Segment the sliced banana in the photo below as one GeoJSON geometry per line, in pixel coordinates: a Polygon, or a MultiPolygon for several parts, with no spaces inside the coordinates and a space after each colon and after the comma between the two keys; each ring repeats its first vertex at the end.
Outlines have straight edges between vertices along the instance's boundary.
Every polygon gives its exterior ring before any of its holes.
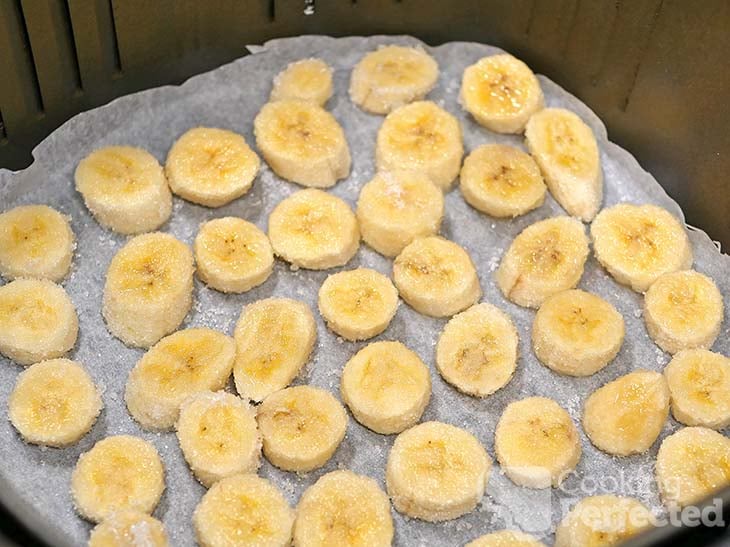
{"type": "Polygon", "coordinates": [[[507,299],[521,306],[533,308],[537,308],[549,297],[559,292],[576,287],[582,276],[585,263],[589,253],[588,242],[583,226],[578,220],[567,217],[555,217],[539,221],[525,228],[514,240],[505,254],[495,274],[495,279],[499,288],[507,299]]]}
{"type": "Polygon", "coordinates": [[[437,236],[416,239],[405,247],[395,260],[393,267],[393,279],[402,298],[419,313],[435,317],[444,317],[453,315],[469,307],[479,299],[482,293],[476,269],[468,253],[457,244],[437,236]]]}
{"type": "Polygon", "coordinates": [[[127,435],[118,435],[106,438],[96,443],[92,449],[80,456],[72,475],[71,489],[77,511],[85,518],[93,522],[101,522],[118,512],[130,510],[151,514],[157,505],[165,488],[164,469],[158,453],[154,446],[141,438],[127,435]]]}
{"type": "Polygon", "coordinates": [[[263,441],[263,450],[266,457],[272,464],[286,471],[306,472],[323,466],[331,457],[345,436],[348,420],[346,411],[339,401],[327,391],[309,386],[297,386],[284,389],[267,396],[258,408],[257,420],[263,441]]]}
{"type": "Polygon", "coordinates": [[[190,396],[201,391],[215,391],[223,388],[230,376],[235,356],[235,343],[230,337],[208,328],[193,328],[178,331],[162,339],[145,353],[130,372],[126,385],[125,400],[130,413],[144,428],[152,430],[168,430],[173,428],[178,417],[181,404],[190,396]]]}
{"type": "Polygon", "coordinates": [[[20,278],[0,287],[0,353],[20,364],[26,365],[63,356],[75,345],[78,332],[78,319],[75,307],[63,288],[48,280],[24,279],[20,278]]]}
{"type": "Polygon", "coordinates": [[[135,511],[125,511],[115,513],[94,528],[89,538],[88,547],[168,547],[169,541],[164,528],[161,522],[147,514],[135,511]]]}
{"type": "Polygon", "coordinates": [[[625,332],[625,324],[622,316],[613,305],[599,296],[577,289],[557,293],[545,300],[536,313],[532,328],[532,346],[536,356],[543,364],[556,372],[570,376],[589,376],[602,369],[616,357],[623,343],[625,332]]]}
{"type": "Polygon", "coordinates": [[[654,205],[637,205],[622,203],[600,211],[591,225],[591,234],[596,257],[617,282],[631,287],[634,291],[645,292],[662,274],[690,268],[694,259],[688,236],[679,221],[666,210],[654,205]]]}
{"type": "Polygon", "coordinates": [[[431,393],[431,383],[429,370],[417,354],[398,341],[380,341],[369,344],[355,354],[346,364],[342,372],[340,388],[342,400],[350,409],[356,420],[366,427],[378,433],[387,434],[399,433],[416,424],[421,417],[430,399],[431,393]]]}
{"type": "Polygon", "coordinates": [[[177,329],[187,314],[192,304],[193,274],[194,270],[193,255],[188,246],[168,234],[158,232],[137,236],[126,243],[113,258],[107,271],[104,291],[102,312],[110,332],[129,346],[148,348],[161,338],[177,329]]]}
{"type": "Polygon", "coordinates": [[[267,163],[278,176],[304,186],[322,188],[333,186],[339,180],[345,178],[349,175],[351,164],[350,151],[342,128],[332,114],[314,103],[297,100],[282,100],[265,104],[254,120],[254,131],[257,145],[267,163]]]}
{"type": "Polygon", "coordinates": [[[157,160],[148,152],[139,148],[124,146],[113,146],[96,150],[84,158],[79,164],[75,172],[75,182],[77,191],[81,194],[88,209],[100,224],[122,234],[136,234],[155,230],[168,220],[172,209],[172,197],[163,169],[157,160]]]}
{"type": "Polygon", "coordinates": [[[332,68],[321,59],[309,58],[291,63],[274,78],[272,90],[270,96],[270,101],[289,100],[298,100],[311,102],[322,107],[329,100],[333,92],[332,68]]]}
{"type": "Polygon", "coordinates": [[[497,458],[505,474],[517,485],[538,489],[559,486],[568,474],[574,470],[581,456],[581,446],[577,430],[568,413],[553,400],[542,397],[530,397],[509,404],[500,418],[495,433],[495,449],[497,458]]]}
{"type": "Polygon", "coordinates": [[[487,534],[476,539],[465,545],[465,547],[546,547],[543,543],[539,541],[532,536],[516,530],[504,530],[487,534]]]}
{"type": "Polygon", "coordinates": [[[269,237],[275,254],[296,267],[319,270],[345,265],[354,255],[359,247],[360,234],[356,217],[347,203],[339,198],[317,189],[309,189],[296,192],[280,202],[270,214],[268,222],[269,237]]]}
{"type": "Polygon", "coordinates": [[[419,171],[425,174],[435,184],[444,191],[449,189],[459,173],[463,152],[462,131],[458,120],[450,113],[430,101],[419,101],[394,109],[385,119],[378,132],[376,146],[376,164],[379,171],[390,171],[402,169],[419,171]]]}

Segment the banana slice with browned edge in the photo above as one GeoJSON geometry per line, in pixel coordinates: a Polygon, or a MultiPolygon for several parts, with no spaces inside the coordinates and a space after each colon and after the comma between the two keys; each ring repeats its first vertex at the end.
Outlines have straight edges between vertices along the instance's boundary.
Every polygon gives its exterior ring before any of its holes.
{"type": "Polygon", "coordinates": [[[546,547],[543,543],[539,541],[532,536],[516,530],[504,530],[484,535],[466,544],[465,547],[546,547]]]}
{"type": "Polygon", "coordinates": [[[135,511],[123,511],[115,513],[94,528],[91,532],[89,539],[88,547],[168,547],[169,543],[168,537],[161,522],[147,514],[135,511]]]}
{"type": "Polygon", "coordinates": [[[275,76],[270,96],[270,101],[289,100],[298,100],[311,102],[323,107],[333,94],[333,87],[332,68],[321,59],[309,58],[290,63],[287,67],[275,76]]]}

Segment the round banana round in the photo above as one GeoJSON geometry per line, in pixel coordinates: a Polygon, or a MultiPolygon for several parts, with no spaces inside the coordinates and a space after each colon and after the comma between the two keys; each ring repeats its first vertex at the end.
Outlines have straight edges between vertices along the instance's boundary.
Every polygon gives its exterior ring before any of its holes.
{"type": "Polygon", "coordinates": [[[257,419],[263,442],[264,455],[275,466],[286,471],[306,472],[323,466],[330,459],[345,436],[348,419],[346,411],[339,401],[327,391],[309,386],[295,386],[270,394],[258,407],[257,419]]]}
{"type": "Polygon", "coordinates": [[[436,366],[442,377],[461,392],[478,397],[485,397],[505,386],[511,378],[516,368],[519,340],[517,331],[509,316],[491,304],[483,303],[475,305],[451,318],[440,335],[436,350],[436,366]]]}
{"type": "Polygon", "coordinates": [[[20,278],[0,287],[0,353],[22,365],[28,365],[41,361],[61,357],[71,350],[76,341],[78,332],[78,319],[75,307],[64,289],[49,280],[20,278]]]}
{"type": "Polygon", "coordinates": [[[224,129],[198,127],[189,130],[177,139],[168,154],[164,169],[172,192],[190,202],[209,207],[220,207],[243,195],[249,191],[260,168],[260,159],[251,149],[241,135],[224,129]]]}
{"type": "Polygon", "coordinates": [[[577,289],[573,289],[557,293],[545,300],[536,313],[532,328],[532,346],[535,354],[541,363],[558,373],[570,376],[589,376],[602,369],[616,357],[623,343],[625,332],[625,324],[622,316],[613,305],[599,296],[577,289]]]}
{"type": "Polygon", "coordinates": [[[293,538],[293,543],[298,547],[317,547],[325,545],[348,547],[389,547],[392,543],[394,532],[389,499],[374,480],[368,477],[359,475],[347,470],[338,470],[324,475],[304,492],[297,507],[293,538]]]}
{"type": "Polygon", "coordinates": [[[430,399],[431,393],[431,383],[429,370],[417,354],[398,341],[380,341],[369,344],[355,354],[346,364],[342,372],[340,388],[343,402],[348,406],[356,420],[363,425],[380,434],[388,434],[399,433],[416,424],[421,417],[430,399]]]}
{"type": "Polygon", "coordinates": [[[435,60],[420,47],[408,47],[391,45],[381,47],[367,54],[357,63],[352,72],[349,90],[351,101],[366,111],[375,114],[387,114],[397,107],[422,99],[434,88],[439,75],[439,67],[435,60]]]}
{"type": "Polygon", "coordinates": [[[670,395],[665,378],[658,372],[643,370],[637,370],[606,384],[592,393],[585,401],[582,423],[584,431],[594,445],[603,451],[613,455],[624,456],[646,452],[657,439],[667,419],[669,411],[670,395]]]}
{"type": "Polygon", "coordinates": [[[504,530],[487,534],[476,539],[465,545],[465,547],[546,547],[543,543],[539,541],[532,536],[516,530],[504,530]]]}
{"type": "Polygon", "coordinates": [[[349,174],[351,165],[351,156],[344,132],[334,116],[319,106],[310,102],[298,100],[282,100],[268,103],[264,106],[254,120],[254,130],[257,146],[271,169],[281,178],[309,187],[324,188],[333,186],[338,180],[346,178],[349,174]]]}
{"type": "Polygon", "coordinates": [[[172,196],[162,167],[153,155],[142,149],[125,146],[113,146],[96,150],[84,158],[77,167],[75,173],[75,183],[77,191],[81,194],[87,207],[97,221],[104,226],[122,234],[137,234],[155,230],[167,221],[172,211],[172,196]]]}
{"type": "Polygon", "coordinates": [[[509,404],[500,418],[495,431],[495,449],[497,458],[505,474],[517,485],[526,487],[539,489],[559,486],[567,475],[574,470],[581,456],[582,451],[578,432],[568,413],[553,400],[542,397],[530,397],[509,404]]]}
{"type": "Polygon", "coordinates": [[[398,304],[398,291],[388,277],[374,270],[366,268],[359,268],[340,272],[328,276],[321,286],[318,295],[318,307],[329,328],[346,340],[355,341],[369,339],[384,331],[389,325],[397,310],[398,304]]]}
{"type": "Polygon", "coordinates": [[[434,185],[426,175],[417,171],[400,171],[380,172],[362,188],[358,199],[356,214],[363,240],[376,251],[388,257],[395,257],[416,238],[437,234],[440,228],[444,212],[444,196],[440,189],[434,185]]]}
{"type": "Polygon", "coordinates": [[[665,351],[672,354],[688,349],[708,349],[713,345],[719,334],[724,315],[723,297],[712,279],[696,271],[690,270],[663,274],[651,285],[645,295],[643,314],[648,332],[657,345],[665,351]]]}
{"type": "Polygon", "coordinates": [[[317,334],[315,319],[309,307],[303,302],[285,298],[268,298],[250,304],[243,308],[234,332],[234,337],[236,344],[236,355],[233,370],[236,389],[241,397],[257,402],[261,401],[273,392],[281,390],[290,384],[308,360],[313,349],[317,334]],[[260,342],[266,340],[265,345],[260,342]]]}
{"type": "Polygon", "coordinates": [[[145,353],[130,372],[126,385],[125,396],[126,405],[131,415],[143,428],[151,430],[171,430],[178,418],[180,406],[189,396],[202,391],[217,391],[225,386],[231,373],[236,351],[234,340],[224,334],[207,328],[192,328],[178,331],[162,339],[145,353]]]}
{"type": "Polygon", "coordinates": [[[107,271],[104,289],[102,312],[109,331],[129,346],[147,348],[178,328],[191,308],[194,270],[193,255],[188,246],[168,234],[157,232],[137,236],[126,243],[114,256],[107,271]]]}
{"type": "Polygon", "coordinates": [[[636,205],[623,203],[602,210],[591,224],[591,234],[596,258],[617,282],[631,287],[634,291],[645,292],[662,274],[691,268],[693,255],[689,239],[682,225],[671,213],[655,205],[636,205]]]}
{"type": "Polygon", "coordinates": [[[545,219],[528,226],[513,241],[495,273],[495,279],[499,288],[507,299],[521,306],[533,308],[539,308],[546,299],[559,292],[574,288],[580,281],[589,252],[588,241],[583,225],[578,220],[565,216],[545,219]]]}
{"type": "Polygon", "coordinates": [[[96,443],[92,449],[80,456],[72,474],[71,487],[75,506],[80,515],[93,522],[100,522],[107,519],[116,513],[129,510],[151,514],[157,505],[165,488],[163,464],[155,447],[141,438],[127,435],[119,435],[106,438],[96,443]]]}
{"type": "Polygon", "coordinates": [[[378,132],[376,144],[376,163],[378,171],[390,171],[402,169],[419,171],[423,173],[435,184],[444,191],[449,189],[459,173],[463,152],[462,131],[458,120],[450,113],[430,101],[419,101],[394,109],[385,119],[378,132]]]}
{"type": "Polygon", "coordinates": [[[444,317],[453,315],[471,306],[480,298],[482,293],[475,266],[467,252],[457,244],[437,236],[415,239],[396,257],[393,267],[393,279],[401,297],[413,308],[420,313],[434,317],[444,317]]]}
{"type": "Polygon", "coordinates": [[[298,100],[311,102],[323,107],[333,94],[333,80],[331,67],[321,59],[309,58],[291,63],[274,78],[269,101],[290,100],[298,100]]]}
{"type": "Polygon", "coordinates": [[[75,244],[75,236],[69,224],[69,219],[54,209],[44,205],[28,205],[16,207],[0,215],[0,274],[8,280],[19,278],[41,278],[59,282],[66,276],[71,266],[75,244]]]}
{"type": "Polygon", "coordinates": [[[306,189],[294,193],[280,202],[270,214],[268,222],[269,237],[275,254],[295,267],[317,270],[327,269],[344,265],[354,256],[359,247],[360,234],[356,217],[347,203],[339,198],[317,189],[306,189]]]}
{"type": "Polygon", "coordinates": [[[161,522],[147,514],[135,511],[124,511],[115,513],[94,528],[90,534],[88,547],[136,547],[142,545],[146,547],[168,547],[169,541],[164,528],[161,522]]]}

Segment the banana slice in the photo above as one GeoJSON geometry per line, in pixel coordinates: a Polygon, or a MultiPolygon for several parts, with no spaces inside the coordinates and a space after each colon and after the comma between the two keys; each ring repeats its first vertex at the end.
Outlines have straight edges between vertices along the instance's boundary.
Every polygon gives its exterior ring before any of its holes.
{"type": "Polygon", "coordinates": [[[263,441],[263,450],[266,457],[272,464],[286,471],[306,472],[323,466],[331,457],[345,436],[348,420],[346,411],[339,401],[327,391],[309,386],[297,386],[284,389],[268,396],[258,408],[257,418],[263,441]]]}
{"type": "Polygon", "coordinates": [[[273,271],[274,258],[272,248],[267,236],[255,225],[240,218],[232,217],[225,217],[208,221],[201,225],[194,243],[194,250],[198,276],[201,280],[214,289],[227,293],[240,293],[245,292],[265,282],[273,271]]]}
{"type": "Polygon", "coordinates": [[[249,304],[243,309],[234,332],[236,344],[236,356],[233,371],[237,391],[243,398],[259,402],[272,393],[288,386],[297,375],[309,358],[316,340],[316,324],[312,312],[305,303],[285,298],[269,298],[249,304]]]}
{"type": "Polygon", "coordinates": [[[163,464],[155,447],[141,438],[127,435],[119,435],[106,438],[96,443],[92,449],[80,456],[72,475],[71,489],[77,511],[85,518],[93,522],[100,522],[121,511],[132,510],[144,513],[152,513],[157,505],[165,488],[163,464]]]}
{"type": "Polygon", "coordinates": [[[712,279],[696,271],[690,270],[663,274],[651,285],[645,295],[643,314],[648,332],[657,345],[672,355],[684,349],[709,349],[714,343],[719,333],[724,314],[723,297],[712,279]]]}
{"type": "Polygon", "coordinates": [[[559,292],[545,300],[536,313],[532,329],[532,346],[536,356],[544,365],[556,372],[570,376],[589,376],[602,369],[616,357],[623,343],[625,332],[624,319],[614,306],[600,297],[578,289],[559,292]]]}
{"type": "Polygon", "coordinates": [[[261,441],[257,428],[255,413],[246,402],[231,393],[221,392],[201,392],[186,400],[181,407],[176,427],[177,437],[184,456],[195,476],[204,486],[209,487],[214,483],[226,477],[241,473],[255,473],[260,465],[261,441]]]}
{"type": "Polygon", "coordinates": [[[465,547],[546,547],[543,543],[539,541],[532,536],[516,530],[505,530],[484,535],[466,544],[465,547]]]}
{"type": "Polygon", "coordinates": [[[279,177],[305,186],[320,188],[331,187],[339,180],[345,178],[349,175],[351,164],[350,151],[342,128],[332,114],[317,105],[310,102],[295,100],[282,100],[265,104],[254,120],[254,131],[257,145],[267,163],[279,177]]]}
{"type": "Polygon", "coordinates": [[[584,430],[593,444],[603,451],[613,455],[624,456],[646,452],[657,439],[666,421],[669,412],[670,394],[664,377],[658,372],[643,370],[637,370],[608,383],[595,391],[586,399],[582,421],[584,430]]]}
{"type": "Polygon", "coordinates": [[[193,328],[179,331],[162,339],[142,356],[130,373],[126,385],[125,400],[130,413],[144,428],[152,430],[168,430],[173,428],[178,418],[180,406],[189,396],[202,391],[214,391],[222,389],[230,376],[235,356],[235,344],[231,338],[219,332],[206,328],[193,328]]]}
{"type": "Polygon", "coordinates": [[[386,484],[388,493],[396,510],[408,516],[432,522],[455,519],[473,510],[482,498],[489,478],[492,463],[484,448],[472,434],[461,428],[440,422],[425,422],[411,428],[397,436],[388,457],[386,468],[386,484]]]}
{"type": "Polygon", "coordinates": [[[581,456],[581,446],[577,430],[568,413],[553,400],[542,397],[530,397],[509,404],[504,411],[498,423],[495,434],[495,449],[497,458],[505,474],[517,485],[538,489],[559,486],[567,475],[574,470],[581,456]]]}
{"type": "Polygon", "coordinates": [[[539,308],[545,300],[556,293],[573,288],[578,284],[583,274],[585,263],[589,253],[588,242],[583,226],[579,221],[568,217],[555,217],[539,221],[525,228],[513,241],[495,273],[495,279],[499,288],[507,299],[521,306],[533,308],[539,308]]]}
{"type": "Polygon", "coordinates": [[[193,256],[188,246],[168,234],[156,232],[135,237],[126,243],[113,258],[107,271],[104,291],[102,312],[110,332],[129,346],[148,348],[161,338],[177,329],[187,314],[192,304],[193,274],[194,270],[193,256]]]}
{"type": "Polygon", "coordinates": [[[289,100],[298,100],[311,102],[323,107],[333,93],[332,68],[320,59],[310,58],[291,63],[274,78],[272,90],[270,96],[270,101],[289,100]]]}
{"type": "Polygon", "coordinates": [[[20,364],[27,365],[48,359],[61,357],[71,350],[76,341],[78,332],[78,319],[74,305],[63,288],[48,280],[18,279],[0,287],[0,353],[20,364]]]}
{"type": "Polygon", "coordinates": [[[172,192],[188,201],[208,207],[220,207],[243,195],[249,191],[260,168],[260,159],[251,149],[242,136],[231,131],[213,128],[199,127],[189,130],[177,139],[168,154],[164,169],[172,192]]]}
{"type": "Polygon", "coordinates": [[[482,293],[475,266],[467,252],[457,244],[437,236],[416,239],[404,248],[394,261],[393,270],[393,279],[402,298],[412,307],[420,313],[434,317],[444,317],[453,315],[473,305],[480,297],[482,293]]]}
{"type": "Polygon", "coordinates": [[[379,171],[390,171],[402,169],[419,171],[425,174],[435,184],[444,191],[448,190],[459,173],[463,152],[462,131],[458,120],[451,114],[430,101],[419,101],[394,109],[385,119],[378,132],[376,147],[376,164],[379,171]]]}
{"type": "Polygon", "coordinates": [[[352,102],[364,110],[376,114],[387,114],[396,108],[411,102],[422,99],[432,90],[438,78],[439,68],[435,60],[420,47],[383,46],[365,55],[352,70],[349,92],[352,102]]]}
{"type": "Polygon", "coordinates": [[[269,237],[275,254],[296,267],[319,270],[331,268],[344,265],[354,256],[359,247],[360,234],[356,218],[348,204],[340,198],[315,189],[308,189],[296,192],[280,202],[270,214],[268,224],[269,237]]]}
{"type": "Polygon", "coordinates": [[[634,291],[645,292],[662,274],[691,268],[693,256],[688,236],[679,221],[665,209],[652,205],[636,205],[623,203],[603,210],[595,218],[590,229],[596,257],[617,282],[631,287],[634,291]]]}
{"type": "Polygon", "coordinates": [[[479,397],[485,397],[505,386],[511,378],[516,368],[518,353],[518,333],[509,316],[494,306],[486,303],[480,303],[450,318],[439,338],[436,351],[436,364],[439,372],[445,380],[462,392],[479,397]]]}
{"type": "Polygon", "coordinates": [[[89,538],[88,547],[168,547],[169,543],[164,527],[160,521],[144,513],[133,511],[125,511],[115,513],[94,528],[89,538]]]}
{"type": "Polygon", "coordinates": [[[157,160],[148,152],[139,148],[124,146],[113,146],[96,150],[84,158],[79,164],[75,172],[75,182],[77,191],[81,194],[88,209],[100,224],[122,234],[136,234],[155,230],[168,220],[172,209],[172,197],[163,169],[157,160]]]}
{"type": "Polygon", "coordinates": [[[388,257],[394,257],[416,238],[429,236],[438,233],[443,218],[444,208],[444,199],[443,194],[426,175],[417,171],[400,171],[380,172],[362,188],[358,199],[356,213],[363,240],[376,251],[388,257]]]}
{"type": "Polygon", "coordinates": [[[431,383],[429,370],[417,354],[398,341],[380,341],[369,344],[355,354],[346,364],[342,372],[340,388],[342,400],[350,409],[356,420],[366,427],[378,433],[387,434],[399,433],[416,424],[421,417],[430,399],[431,393],[431,383]]]}
{"type": "Polygon", "coordinates": [[[388,277],[374,270],[366,268],[359,268],[352,270],[339,272],[331,275],[323,282],[318,294],[318,307],[329,328],[339,335],[350,341],[365,340],[383,332],[389,325],[396,312],[398,305],[398,291],[388,277]]]}
{"type": "Polygon", "coordinates": [[[387,547],[391,546],[394,532],[389,499],[374,480],[368,477],[359,475],[347,470],[338,470],[324,475],[304,492],[298,504],[293,537],[296,547],[317,547],[326,545],[346,547],[387,547]]]}
{"type": "Polygon", "coordinates": [[[43,205],[28,205],[17,207],[0,214],[0,275],[9,280],[25,277],[48,279],[59,283],[66,275],[70,268],[75,247],[75,238],[67,217],[50,207],[43,205]]]}
{"type": "Polygon", "coordinates": [[[542,172],[550,192],[556,200],[569,214],[586,222],[591,221],[599,210],[603,199],[603,178],[598,147],[592,129],[573,112],[559,108],[547,108],[532,116],[527,124],[525,134],[527,146],[542,172]]]}
{"type": "Polygon", "coordinates": [[[290,545],[295,514],[278,488],[268,481],[253,474],[240,474],[219,481],[204,495],[195,510],[193,518],[197,541],[201,547],[227,547],[248,545],[266,547],[284,547],[290,545]]]}

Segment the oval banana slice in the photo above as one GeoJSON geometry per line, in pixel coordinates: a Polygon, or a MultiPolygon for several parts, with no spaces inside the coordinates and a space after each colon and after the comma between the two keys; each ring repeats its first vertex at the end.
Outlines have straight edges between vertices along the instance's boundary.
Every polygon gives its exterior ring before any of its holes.
{"type": "Polygon", "coordinates": [[[466,544],[465,547],[546,547],[543,543],[539,541],[532,536],[516,530],[503,530],[482,536],[466,544]]]}
{"type": "Polygon", "coordinates": [[[530,397],[509,404],[500,418],[495,433],[495,449],[497,458],[505,474],[517,485],[539,489],[559,486],[568,474],[575,469],[582,452],[577,430],[568,413],[553,400],[542,397],[530,397]]]}
{"type": "Polygon", "coordinates": [[[164,527],[160,521],[144,513],[133,511],[124,511],[115,513],[94,528],[89,538],[88,547],[137,547],[141,545],[145,547],[168,547],[169,543],[164,527]]]}
{"type": "Polygon", "coordinates": [[[444,191],[449,189],[459,173],[463,152],[462,131],[458,120],[450,113],[430,101],[419,101],[394,109],[385,119],[378,132],[376,146],[376,164],[378,170],[387,171],[402,169],[419,171],[425,174],[435,184],[444,191]]]}
{"type": "Polygon", "coordinates": [[[421,417],[430,399],[431,391],[430,371],[417,354],[398,341],[381,341],[369,344],[355,354],[346,364],[342,372],[340,388],[342,400],[349,408],[357,421],[377,433],[386,434],[398,433],[416,424],[421,417]]]}
{"type": "Polygon", "coordinates": [[[595,218],[590,229],[596,258],[617,282],[631,287],[634,291],[645,292],[662,274],[691,268],[693,258],[692,250],[688,236],[680,223],[671,213],[655,205],[637,205],[622,203],[602,210],[595,218]]]}
{"type": "Polygon", "coordinates": [[[88,209],[100,224],[122,234],[136,234],[155,230],[168,220],[172,209],[172,196],[162,167],[153,155],[142,149],[125,146],[113,146],[96,150],[84,158],[77,166],[74,177],[77,191],[81,194],[88,209]]]}
{"type": "Polygon", "coordinates": [[[398,304],[398,291],[388,277],[374,270],[365,267],[331,274],[321,285],[318,295],[318,307],[329,328],[339,335],[350,341],[365,340],[383,332],[389,325],[397,310],[398,304]]]}
{"type": "Polygon", "coordinates": [[[290,100],[308,101],[323,107],[333,94],[333,85],[332,70],[330,66],[319,58],[308,58],[291,63],[274,78],[269,101],[290,100]]]}

